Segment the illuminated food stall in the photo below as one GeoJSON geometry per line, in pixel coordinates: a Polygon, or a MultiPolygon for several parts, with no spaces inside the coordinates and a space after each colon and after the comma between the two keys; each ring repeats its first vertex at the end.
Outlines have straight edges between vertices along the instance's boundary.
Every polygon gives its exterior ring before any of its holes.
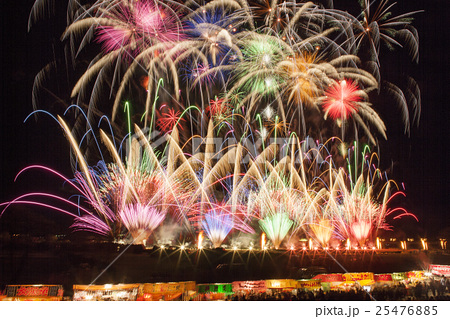
{"type": "Polygon", "coordinates": [[[276,290],[289,291],[299,288],[299,284],[297,280],[291,279],[274,279],[272,280],[266,280],[266,283],[267,289],[272,289],[276,290]]]}
{"type": "Polygon", "coordinates": [[[298,283],[299,287],[297,288],[300,288],[304,290],[315,291],[313,290],[318,290],[322,288],[321,281],[320,279],[312,279],[306,280],[306,279],[304,280],[298,280],[298,283]]]}
{"type": "Polygon", "coordinates": [[[63,298],[63,293],[64,291],[62,285],[8,285],[5,290],[5,294],[0,300],[7,301],[61,301],[63,298]]]}
{"type": "Polygon", "coordinates": [[[339,273],[334,273],[336,274],[319,274],[312,278],[314,280],[320,280],[321,285],[323,290],[326,291],[338,289],[342,288],[345,281],[343,275],[339,273]]]}
{"type": "Polygon", "coordinates": [[[450,275],[450,265],[441,265],[434,264],[430,265],[430,270],[431,274],[438,276],[444,276],[449,277],[450,275]]]}
{"type": "Polygon", "coordinates": [[[411,282],[421,281],[425,279],[425,272],[423,271],[410,271],[406,273],[406,275],[407,279],[411,282]]]}
{"type": "Polygon", "coordinates": [[[266,291],[267,290],[266,281],[264,280],[261,280],[257,281],[236,281],[232,283],[232,289],[234,293],[241,292],[247,293],[251,292],[258,293],[262,293],[266,291]]]}
{"type": "Polygon", "coordinates": [[[196,293],[196,281],[188,281],[186,282],[180,282],[158,283],[146,283],[141,285],[138,300],[148,301],[161,300],[187,300],[196,293]]]}
{"type": "Polygon", "coordinates": [[[219,300],[224,299],[229,295],[233,294],[233,285],[230,283],[215,283],[213,284],[198,284],[197,287],[197,291],[199,296],[200,297],[196,299],[203,300],[219,300]]]}
{"type": "Polygon", "coordinates": [[[74,293],[73,298],[74,301],[121,301],[136,300],[138,295],[140,284],[107,284],[103,285],[73,285],[73,289],[74,293]]]}
{"type": "Polygon", "coordinates": [[[375,284],[379,286],[390,286],[395,284],[392,274],[375,274],[374,276],[375,284]]]}
{"type": "Polygon", "coordinates": [[[362,272],[360,273],[347,273],[343,274],[344,282],[345,285],[349,286],[358,285],[363,287],[366,286],[370,286],[374,284],[375,282],[374,278],[374,274],[370,272],[362,272]]]}
{"type": "Polygon", "coordinates": [[[405,272],[395,272],[391,274],[392,278],[395,282],[399,282],[407,279],[407,276],[405,272]]]}

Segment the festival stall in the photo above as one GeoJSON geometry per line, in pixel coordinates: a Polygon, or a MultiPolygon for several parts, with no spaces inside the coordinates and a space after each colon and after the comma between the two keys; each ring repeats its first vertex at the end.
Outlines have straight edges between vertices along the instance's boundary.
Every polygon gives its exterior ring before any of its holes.
{"type": "Polygon", "coordinates": [[[345,280],[343,277],[343,275],[339,273],[334,273],[336,274],[319,274],[312,278],[314,280],[320,280],[321,285],[323,290],[326,291],[338,289],[342,289],[345,280]]]}
{"type": "Polygon", "coordinates": [[[430,266],[430,270],[431,274],[437,276],[441,276],[450,277],[450,265],[443,265],[431,264],[430,266]]]}
{"type": "Polygon", "coordinates": [[[392,278],[394,281],[395,282],[399,282],[403,281],[407,279],[407,276],[405,272],[395,272],[391,274],[392,278]]]}
{"type": "Polygon", "coordinates": [[[395,284],[392,274],[375,274],[374,276],[375,284],[378,286],[391,286],[395,284]]]}
{"type": "Polygon", "coordinates": [[[362,272],[360,273],[347,273],[343,274],[344,282],[344,284],[350,287],[356,285],[363,287],[372,286],[375,282],[374,278],[374,274],[370,272],[362,272]]]}
{"type": "Polygon", "coordinates": [[[73,298],[74,301],[122,301],[128,300],[132,301],[137,299],[140,284],[106,284],[104,285],[73,285],[73,289],[74,293],[73,298]]]}
{"type": "Polygon", "coordinates": [[[260,281],[236,281],[232,283],[232,289],[234,293],[240,293],[238,292],[248,293],[252,292],[253,293],[262,293],[266,291],[267,290],[266,281],[262,280],[258,280],[260,281]]]}
{"type": "Polygon", "coordinates": [[[63,293],[64,291],[62,285],[7,285],[6,288],[6,293],[1,300],[4,301],[61,301],[63,297],[63,293]]]}
{"type": "Polygon", "coordinates": [[[298,280],[298,288],[299,288],[310,291],[318,290],[322,288],[321,281],[320,279],[310,279],[308,280],[298,280]]]}
{"type": "Polygon", "coordinates": [[[195,294],[196,288],[196,281],[188,281],[186,282],[180,282],[158,283],[148,283],[142,284],[140,288],[138,300],[146,301],[163,300],[167,301],[172,300],[188,300],[195,294]]]}
{"type": "Polygon", "coordinates": [[[411,272],[407,272],[406,275],[407,279],[411,282],[415,282],[424,280],[425,278],[425,272],[423,271],[409,271],[411,272]]]}
{"type": "Polygon", "coordinates": [[[202,300],[223,300],[229,295],[233,294],[233,285],[230,283],[215,283],[213,284],[198,284],[197,287],[197,291],[199,295],[197,299],[202,300]]]}
{"type": "Polygon", "coordinates": [[[297,280],[291,279],[275,279],[271,280],[265,280],[267,289],[271,289],[285,291],[291,291],[295,289],[299,288],[299,284],[297,280]]]}

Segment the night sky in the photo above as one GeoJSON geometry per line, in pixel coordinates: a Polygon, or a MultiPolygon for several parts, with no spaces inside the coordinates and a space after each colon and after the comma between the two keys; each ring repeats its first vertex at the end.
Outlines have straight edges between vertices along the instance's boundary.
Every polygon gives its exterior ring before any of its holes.
{"type": "MultiPolygon", "coordinates": [[[[399,113],[393,112],[388,113],[392,118],[383,118],[388,125],[388,141],[381,143],[380,155],[385,169],[393,164],[392,178],[406,186],[407,196],[403,206],[420,218],[418,230],[423,235],[431,235],[450,226],[448,197],[450,193],[449,183],[448,142],[450,129],[448,105],[450,88],[448,84],[449,65],[448,48],[449,37],[448,20],[448,0],[407,1],[399,0],[395,7],[397,14],[422,9],[426,12],[416,14],[413,24],[419,32],[420,50],[419,64],[398,63],[402,55],[384,51],[381,68],[392,70],[393,75],[402,76],[398,71],[399,65],[418,82],[422,93],[422,111],[419,127],[411,127],[411,137],[404,135],[399,113]]],[[[27,173],[14,182],[15,175],[24,167],[34,164],[47,165],[70,177],[69,146],[56,122],[47,116],[40,115],[37,121],[33,118],[24,123],[24,119],[32,112],[31,97],[32,83],[38,71],[55,57],[61,57],[62,47],[58,38],[64,29],[66,1],[55,1],[62,3],[61,15],[51,20],[45,19],[27,32],[28,16],[34,0],[18,0],[14,1],[1,1],[1,44],[0,59],[2,63],[0,149],[0,202],[7,201],[27,192],[45,190],[63,195],[61,181],[45,173],[27,173]]],[[[47,224],[65,229],[71,222],[56,212],[37,213],[35,220],[28,211],[36,211],[35,207],[9,209],[0,221],[0,231],[14,231],[18,223],[28,230],[45,228],[47,224]],[[40,223],[42,219],[49,221],[40,223]]],[[[68,85],[63,76],[56,84],[56,93],[65,99],[69,93],[68,85]]],[[[342,3],[357,3],[357,0],[335,1],[336,8],[343,9],[342,3]]],[[[63,111],[65,101],[56,101],[47,107],[57,107],[63,111]]],[[[63,75],[67,70],[59,70],[63,75]]]]}

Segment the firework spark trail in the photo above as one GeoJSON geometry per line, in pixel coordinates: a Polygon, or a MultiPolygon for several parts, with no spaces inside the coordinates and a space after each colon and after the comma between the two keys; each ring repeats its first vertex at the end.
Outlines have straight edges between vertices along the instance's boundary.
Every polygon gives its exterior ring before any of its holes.
{"type": "MultiPolygon", "coordinates": [[[[401,208],[389,209],[392,181],[387,180],[380,191],[377,187],[378,169],[358,172],[356,150],[354,172],[349,165],[347,174],[341,167],[334,168],[332,154],[323,154],[319,141],[310,150],[307,123],[314,122],[320,132],[328,116],[342,131],[341,147],[345,148],[344,132],[351,125],[362,130],[373,145],[377,145],[372,126],[386,139],[386,127],[369,101],[368,93],[380,88],[380,77],[359,68],[365,61],[353,54],[359,53],[363,39],[374,34],[374,23],[378,19],[387,29],[379,28],[378,41],[370,46],[370,53],[375,51],[378,68],[379,39],[393,46],[400,43],[383,33],[395,27],[403,28],[399,32],[411,46],[413,58],[417,58],[417,37],[409,19],[415,12],[388,18],[387,0],[382,0],[376,15],[370,16],[370,1],[361,2],[363,10],[358,18],[339,10],[320,8],[311,2],[305,4],[269,2],[256,9],[244,1],[213,1],[203,5],[166,3],[162,1],[123,2],[99,0],[84,7],[75,0],[68,5],[68,26],[63,35],[74,46],[73,35],[88,28],[77,50],[82,50],[91,39],[103,43],[106,54],[95,58],[73,88],[72,96],[82,100],[82,92],[95,77],[89,108],[100,89],[107,68],[115,64],[110,94],[120,80],[112,112],[113,120],[129,88],[141,70],[146,73],[145,126],[150,115],[149,132],[155,123],[167,133],[168,142],[161,157],[153,147],[140,128],[134,129],[141,141],[131,139],[131,121],[128,125],[130,152],[125,160],[120,157],[114,142],[101,130],[101,136],[114,161],[99,168],[89,167],[80,149],[87,132],[79,144],[61,117],[57,119],[71,145],[80,167],[72,184],[90,207],[78,209],[85,214],[76,218],[73,228],[115,234],[116,221],[121,221],[136,243],[147,237],[170,215],[186,221],[199,223],[215,246],[220,246],[232,229],[242,232],[252,232],[251,222],[256,220],[277,249],[287,235],[302,231],[326,246],[333,236],[364,244],[370,235],[387,226],[385,217],[397,213],[394,218],[413,215],[401,208]],[[191,133],[200,132],[199,152],[190,154],[184,149],[193,137],[183,144],[178,136],[184,114],[194,106],[183,106],[183,99],[190,101],[191,97],[199,112],[195,117],[189,112],[191,133]],[[159,88],[181,109],[170,108],[167,113],[157,114],[159,97],[159,88]],[[231,148],[224,142],[215,150],[214,138],[221,134],[241,141],[231,148]],[[262,137],[262,150],[254,144],[255,154],[251,154],[243,142],[255,138],[256,132],[262,137]],[[186,88],[180,86],[180,71],[188,68],[186,88]],[[299,117],[296,125],[286,122],[297,113],[299,117]],[[337,40],[344,33],[350,37],[342,43],[337,40]],[[115,71],[125,68],[122,80],[115,71]],[[239,163],[245,157],[251,158],[248,163],[239,163]],[[118,58],[125,55],[130,57],[129,61],[118,58]],[[299,142],[297,134],[308,141],[299,142]],[[359,35],[352,34],[363,26],[359,35]],[[141,150],[147,159],[138,155],[141,150]],[[357,20],[364,14],[364,22],[357,20]],[[162,83],[170,83],[167,90],[162,83]]],[[[391,84],[386,89],[401,100],[405,127],[409,126],[409,110],[405,96],[398,86],[391,84]]],[[[47,207],[75,216],[71,212],[36,201],[22,200],[32,193],[3,204],[30,203],[47,207]]],[[[30,24],[43,5],[41,0],[36,0],[30,15],[30,24]]],[[[57,199],[55,195],[43,194],[44,197],[57,199]]],[[[62,200],[73,207],[77,204],[62,200]]]]}
{"type": "MultiPolygon", "coordinates": [[[[294,73],[290,79],[283,65],[300,56],[314,55],[318,55],[319,50],[324,51],[344,33],[350,35],[345,24],[351,15],[336,9],[322,9],[312,3],[267,4],[272,10],[251,8],[246,1],[227,1],[225,5],[219,5],[215,2],[194,6],[187,3],[174,5],[174,9],[164,2],[112,3],[108,1],[97,1],[89,7],[80,7],[81,13],[76,19],[69,19],[66,36],[85,23],[107,28],[100,40],[108,34],[118,31],[123,26],[131,30],[127,35],[124,48],[138,42],[132,35],[142,29],[147,30],[145,16],[152,20],[156,17],[160,26],[162,14],[170,13],[164,24],[165,29],[170,30],[171,17],[181,14],[175,24],[179,26],[174,39],[170,39],[174,48],[151,43],[144,43],[141,53],[133,58],[120,83],[113,108],[113,121],[127,89],[139,67],[154,81],[148,81],[145,111],[149,114],[154,85],[161,77],[173,82],[173,91],[160,87],[182,111],[185,107],[180,99],[185,94],[189,94],[185,98],[190,101],[189,88],[185,93],[179,84],[177,67],[188,69],[207,68],[201,72],[207,78],[225,71],[228,75],[221,75],[223,82],[221,86],[227,100],[242,93],[241,89],[250,90],[246,97],[235,106],[237,111],[241,104],[249,119],[253,111],[257,112],[260,104],[276,104],[283,123],[289,127],[286,120],[293,113],[298,112],[299,122],[294,126],[297,130],[301,127],[305,135],[308,111],[304,110],[303,100],[317,108],[324,91],[331,83],[316,84],[328,71],[313,60],[306,68],[300,67],[300,73],[306,73],[304,81],[299,81],[294,73]],[[217,51],[224,47],[226,53],[214,67],[210,68],[209,54],[217,61],[217,51]],[[335,22],[339,27],[325,29],[326,21],[335,22]],[[298,107],[291,103],[294,96],[302,101],[298,107]],[[253,27],[256,20],[264,23],[260,28],[253,27]],[[282,27],[274,26],[286,17],[282,27]],[[130,20],[131,27],[121,21],[130,20]],[[266,95],[274,95],[266,102],[266,95]],[[102,24],[109,16],[110,22],[102,24]],[[196,65],[185,67],[194,61],[196,65]],[[242,72],[231,71],[241,68],[242,72]],[[187,38],[181,37],[186,32],[187,38]],[[110,18],[116,14],[116,19],[110,18]]],[[[349,52],[343,50],[331,57],[330,65],[334,67],[338,77],[327,80],[340,81],[345,77],[358,82],[361,93],[366,94],[368,72],[356,67],[357,61],[351,61],[349,52]]],[[[368,124],[375,125],[381,135],[386,138],[384,124],[370,104],[365,102],[353,114],[352,123],[363,130],[369,137],[372,143],[377,144],[368,124]]],[[[108,54],[92,65],[80,79],[73,91],[76,96],[82,84],[90,82],[90,77],[108,63],[107,59],[114,58],[108,54]]],[[[392,85],[387,88],[401,102],[406,126],[409,122],[408,106],[405,96],[398,87],[392,85]]],[[[210,88],[200,89],[202,111],[205,102],[214,95],[210,88]]],[[[29,18],[36,19],[39,7],[36,3],[29,18]]],[[[93,37],[87,32],[80,47],[86,46],[86,37],[93,37]]],[[[414,12],[399,16],[400,20],[409,18],[414,12]]],[[[351,17],[356,22],[361,15],[367,15],[364,9],[359,16],[351,17]]],[[[97,76],[95,93],[101,91],[97,84],[101,79],[97,76]]],[[[202,75],[198,75],[193,84],[197,81],[202,81],[202,75]]],[[[365,2],[364,8],[369,9],[371,4],[365,2]]],[[[336,121],[343,131],[345,126],[336,121]]],[[[405,21],[404,25],[411,25],[410,21],[405,21]]],[[[195,118],[195,124],[202,120],[195,118]]],[[[386,8],[384,1],[380,6],[386,8]]],[[[147,33],[157,35],[151,30],[147,33]]],[[[323,60],[325,54],[319,54],[323,60]]]]}
{"type": "Polygon", "coordinates": [[[127,228],[136,243],[141,243],[145,241],[157,227],[161,224],[165,217],[165,213],[158,210],[152,207],[148,206],[144,206],[140,203],[133,205],[128,205],[122,210],[118,214],[125,227],[127,228]]]}
{"type": "Polygon", "coordinates": [[[221,212],[217,212],[216,210],[212,210],[205,215],[202,224],[203,230],[206,232],[207,236],[211,241],[215,249],[216,248],[220,247],[222,243],[229,233],[233,228],[233,223],[232,218],[229,214],[221,212]]]}

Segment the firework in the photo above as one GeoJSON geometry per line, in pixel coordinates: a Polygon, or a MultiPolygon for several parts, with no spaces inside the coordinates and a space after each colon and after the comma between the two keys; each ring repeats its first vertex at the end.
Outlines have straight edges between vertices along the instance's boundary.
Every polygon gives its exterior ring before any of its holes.
{"type": "MultiPolygon", "coordinates": [[[[381,42],[393,47],[405,42],[413,58],[417,58],[417,34],[411,23],[412,12],[391,18],[386,0],[380,0],[378,9],[372,14],[368,1],[360,1],[363,9],[362,21],[342,10],[326,8],[312,3],[261,1],[251,5],[246,1],[236,0],[200,2],[100,0],[79,4],[69,0],[67,27],[62,38],[72,54],[72,62],[81,76],[75,79],[71,97],[87,107],[88,113],[78,112],[73,130],[58,116],[58,121],[71,145],[76,164],[72,181],[58,173],[78,194],[77,203],[57,197],[69,210],[46,204],[44,199],[56,199],[56,195],[35,193],[24,195],[6,204],[30,203],[55,209],[74,217],[73,229],[91,231],[114,238],[128,234],[137,244],[147,240],[166,224],[175,221],[192,233],[199,233],[199,248],[203,234],[218,248],[236,233],[254,233],[258,227],[277,249],[288,236],[304,233],[325,248],[334,237],[363,245],[380,229],[389,228],[386,218],[397,214],[394,218],[412,215],[399,208],[390,208],[395,182],[380,178],[381,172],[363,161],[359,171],[355,160],[352,167],[347,151],[355,132],[376,146],[378,137],[387,138],[385,125],[368,95],[388,91],[400,101],[406,129],[410,126],[409,107],[415,108],[414,118],[419,118],[420,91],[412,78],[405,93],[395,84],[382,85],[378,58],[381,42]],[[87,131],[77,143],[81,119],[105,118],[95,109],[100,102],[109,103],[110,99],[115,100],[110,107],[112,122],[126,121],[126,132],[97,133],[87,122],[87,131]],[[107,147],[108,154],[99,153],[102,160],[95,165],[89,164],[93,141],[100,151],[97,135],[107,147]],[[92,57],[86,48],[93,42],[101,43],[102,51],[92,57]],[[92,61],[87,64],[76,61],[82,56],[92,61]],[[104,98],[104,86],[109,88],[109,98],[104,98]],[[163,132],[165,136],[156,136],[155,127],[163,132]],[[131,119],[141,119],[133,129],[131,119]],[[114,144],[125,136],[122,146],[114,144]],[[137,101],[131,109],[129,100],[137,101]],[[122,119],[123,105],[127,118],[122,119]],[[125,157],[121,146],[127,147],[125,157]]],[[[48,4],[43,0],[36,0],[30,16],[30,25],[48,4]]],[[[46,76],[44,69],[36,78],[36,90],[46,76]]]]}
{"type": "Polygon", "coordinates": [[[325,219],[321,220],[319,220],[316,222],[310,225],[309,226],[312,232],[312,236],[323,246],[321,247],[326,247],[328,244],[332,236],[334,231],[332,221],[325,219]]]}
{"type": "Polygon", "coordinates": [[[344,120],[351,116],[357,109],[357,103],[361,101],[361,97],[358,93],[358,87],[352,82],[348,80],[343,80],[331,86],[325,93],[326,97],[323,106],[325,112],[325,116],[329,115],[332,119],[340,119],[344,120]]]}
{"type": "Polygon", "coordinates": [[[233,228],[233,222],[231,217],[229,214],[221,212],[217,212],[214,210],[209,212],[204,216],[204,220],[202,222],[202,226],[207,236],[211,241],[214,247],[214,248],[218,248],[222,243],[229,233],[233,228]]]}
{"type": "Polygon", "coordinates": [[[144,243],[155,229],[161,224],[165,217],[164,212],[160,212],[156,209],[152,207],[146,206],[141,205],[143,204],[137,204],[133,205],[126,205],[118,214],[122,222],[129,232],[133,238],[136,244],[144,243]]]}
{"type": "Polygon", "coordinates": [[[278,213],[268,216],[264,218],[259,221],[260,226],[264,231],[267,235],[267,236],[272,242],[276,249],[278,249],[281,243],[289,231],[294,222],[289,219],[287,214],[278,213]]]}
{"type": "MultiPolygon", "coordinates": [[[[74,62],[78,54],[92,41],[102,42],[104,52],[94,57],[71,91],[79,104],[87,104],[91,118],[95,112],[105,85],[110,86],[110,96],[114,96],[111,117],[113,121],[120,121],[118,115],[124,101],[131,98],[140,100],[135,113],[145,118],[144,126],[148,125],[147,118],[151,117],[168,132],[174,118],[191,105],[196,105],[201,111],[198,115],[189,114],[190,119],[187,123],[193,135],[201,134],[202,113],[212,111],[209,102],[217,95],[225,107],[214,120],[220,121],[235,113],[245,114],[245,125],[250,124],[253,130],[258,129],[257,115],[269,105],[273,106],[285,127],[283,132],[293,131],[304,139],[308,133],[323,137],[323,127],[330,124],[325,120],[330,117],[341,128],[343,140],[345,130],[361,130],[376,145],[375,132],[386,139],[386,127],[377,113],[377,107],[369,103],[368,94],[375,89],[381,90],[379,70],[365,70],[367,65],[378,64],[379,45],[382,41],[392,47],[404,42],[411,51],[413,58],[417,58],[417,33],[411,25],[413,12],[394,17],[390,16],[391,5],[385,0],[379,1],[379,8],[372,13],[368,1],[361,1],[362,20],[338,9],[328,9],[310,2],[259,2],[250,4],[246,1],[174,2],[144,0],[140,1],[105,1],[88,2],[84,7],[69,1],[68,12],[68,25],[62,40],[68,39],[74,62]],[[176,105],[172,114],[166,113],[156,114],[155,110],[165,104],[176,105]],[[145,86],[146,94],[136,94],[136,85],[144,75],[147,80],[145,86]],[[83,35],[80,43],[77,35],[83,35]],[[163,91],[164,98],[158,95],[163,91]]],[[[402,109],[406,130],[409,130],[409,108],[413,107],[416,120],[420,111],[420,94],[413,79],[405,92],[390,82],[385,89],[393,95],[402,109]]],[[[30,16],[30,23],[39,17],[46,1],[37,0],[30,16]]],[[[36,91],[45,77],[43,73],[36,78],[36,91]]]]}
{"type": "MultiPolygon", "coordinates": [[[[166,133],[170,133],[175,126],[180,122],[182,122],[180,124],[186,120],[180,117],[181,113],[180,111],[175,111],[174,109],[170,109],[166,112],[168,113],[163,113],[159,119],[158,117],[157,124],[157,125],[161,130],[162,131],[166,133]]],[[[179,126],[179,127],[182,131],[183,127],[184,126],[180,125],[179,126]]]]}

